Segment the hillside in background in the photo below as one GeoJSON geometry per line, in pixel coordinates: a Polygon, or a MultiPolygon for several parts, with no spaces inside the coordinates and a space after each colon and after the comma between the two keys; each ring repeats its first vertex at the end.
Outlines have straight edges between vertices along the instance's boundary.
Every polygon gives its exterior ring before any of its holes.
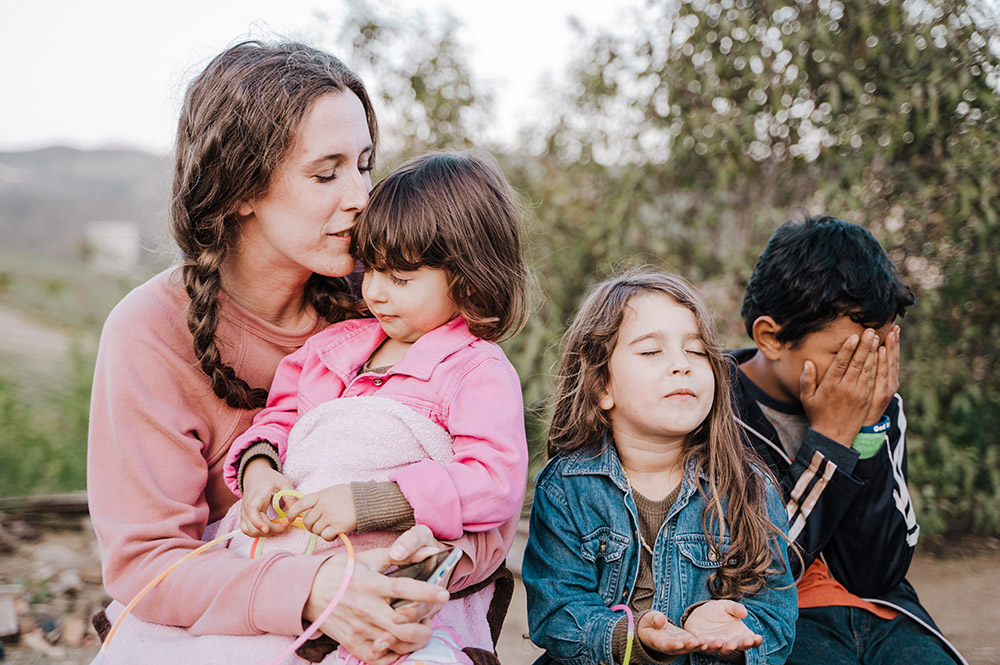
{"type": "Polygon", "coordinates": [[[88,222],[113,221],[135,222],[139,229],[145,256],[171,246],[166,233],[166,212],[169,199],[171,160],[169,156],[159,156],[134,150],[110,149],[87,151],[64,147],[52,147],[27,152],[0,152],[0,233],[5,249],[59,257],[80,256],[85,227],[88,222]]]}

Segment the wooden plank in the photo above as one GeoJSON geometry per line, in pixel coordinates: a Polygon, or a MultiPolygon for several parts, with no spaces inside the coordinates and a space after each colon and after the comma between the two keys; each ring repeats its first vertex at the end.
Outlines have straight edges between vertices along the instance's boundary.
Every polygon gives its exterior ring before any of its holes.
{"type": "Polygon", "coordinates": [[[19,623],[15,603],[15,599],[23,593],[23,589],[19,586],[15,585],[0,585],[0,638],[7,638],[19,634],[19,623]]]}
{"type": "Polygon", "coordinates": [[[28,513],[32,514],[51,513],[63,515],[83,515],[88,513],[87,495],[85,491],[70,493],[8,497],[0,497],[0,512],[15,513],[28,513]]]}

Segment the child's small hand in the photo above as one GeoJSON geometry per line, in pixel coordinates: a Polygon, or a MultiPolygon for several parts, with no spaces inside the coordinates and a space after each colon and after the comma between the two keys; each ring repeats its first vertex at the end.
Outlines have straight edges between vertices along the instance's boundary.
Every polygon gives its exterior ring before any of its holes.
{"type": "Polygon", "coordinates": [[[332,486],[320,491],[306,495],[290,503],[287,516],[291,522],[299,515],[303,516],[304,526],[311,532],[330,542],[336,539],[339,533],[351,533],[357,530],[357,519],[351,487],[345,484],[332,486]]]}
{"type": "Polygon", "coordinates": [[[800,399],[811,426],[816,431],[849,447],[862,426],[870,408],[874,391],[878,362],[878,337],[873,329],[865,329],[861,335],[852,335],[844,343],[829,366],[821,380],[817,380],[817,370],[813,362],[806,360],[800,379],[800,399]]]}
{"type": "Polygon", "coordinates": [[[899,325],[893,325],[886,337],[882,346],[878,348],[878,354],[877,369],[873,394],[863,425],[868,426],[877,424],[899,388],[899,361],[900,345],[899,341],[900,329],[899,325]]]}
{"type": "Polygon", "coordinates": [[[248,536],[254,538],[276,535],[283,532],[287,525],[271,521],[267,513],[274,495],[277,491],[294,489],[291,482],[279,472],[274,469],[267,458],[259,457],[250,461],[244,469],[243,484],[243,497],[241,507],[241,530],[248,536]]]}
{"type": "Polygon", "coordinates": [[[683,628],[701,640],[701,651],[723,655],[758,647],[762,642],[762,636],[753,633],[742,621],[748,614],[747,608],[740,603],[729,600],[711,600],[693,610],[685,622],[683,628]]]}
{"type": "Polygon", "coordinates": [[[669,622],[666,616],[657,611],[649,611],[642,616],[636,629],[636,635],[646,649],[670,655],[677,655],[698,650],[702,644],[702,640],[684,629],[669,622]]]}

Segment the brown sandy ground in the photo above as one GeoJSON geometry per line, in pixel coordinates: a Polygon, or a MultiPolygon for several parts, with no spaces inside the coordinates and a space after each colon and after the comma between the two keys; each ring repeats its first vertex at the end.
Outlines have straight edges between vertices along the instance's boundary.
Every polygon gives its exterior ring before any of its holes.
{"type": "MultiPolygon", "coordinates": [[[[18,605],[22,634],[16,642],[6,640],[4,665],[87,665],[93,658],[99,646],[85,619],[108,600],[100,585],[99,553],[87,518],[49,519],[40,528],[0,515],[0,591],[14,584],[23,588],[18,605]]],[[[997,665],[1000,661],[1000,640],[997,636],[1000,616],[1000,541],[991,539],[962,541],[926,548],[916,555],[908,576],[936,621],[972,665],[997,665]]],[[[540,652],[527,638],[525,590],[518,580],[513,601],[497,650],[504,665],[529,665],[540,652]]],[[[509,563],[517,571],[524,539],[518,541],[509,563]]]]}

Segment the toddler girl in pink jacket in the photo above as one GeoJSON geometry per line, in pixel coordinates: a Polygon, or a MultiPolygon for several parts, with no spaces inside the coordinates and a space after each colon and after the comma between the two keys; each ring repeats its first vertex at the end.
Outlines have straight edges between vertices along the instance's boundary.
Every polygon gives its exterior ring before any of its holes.
{"type": "MultiPolygon", "coordinates": [[[[360,549],[390,543],[396,532],[418,523],[428,526],[439,540],[455,540],[467,532],[480,533],[501,527],[520,512],[525,488],[527,455],[520,381],[496,341],[519,329],[527,313],[528,276],[522,253],[521,211],[517,199],[492,156],[481,152],[427,155],[409,162],[377,185],[351,233],[351,253],[366,266],[362,287],[365,308],[375,318],[359,318],[331,325],[280,363],[265,406],[246,433],[235,440],[226,462],[226,482],[241,498],[218,527],[218,534],[238,526],[246,535],[229,546],[252,556],[279,549],[305,551],[309,534],[272,522],[268,512],[275,492],[293,488],[306,495],[286,502],[290,519],[302,514],[304,525],[326,549],[339,546],[336,534],[345,532],[360,549]],[[262,537],[258,551],[251,552],[252,538],[262,537]]],[[[449,662],[465,662],[462,646],[493,650],[486,612],[493,589],[448,603],[437,618],[433,645],[457,645],[449,662]]],[[[340,650],[322,662],[350,658],[340,650]]],[[[420,659],[436,659],[430,648],[420,659]]]]}

